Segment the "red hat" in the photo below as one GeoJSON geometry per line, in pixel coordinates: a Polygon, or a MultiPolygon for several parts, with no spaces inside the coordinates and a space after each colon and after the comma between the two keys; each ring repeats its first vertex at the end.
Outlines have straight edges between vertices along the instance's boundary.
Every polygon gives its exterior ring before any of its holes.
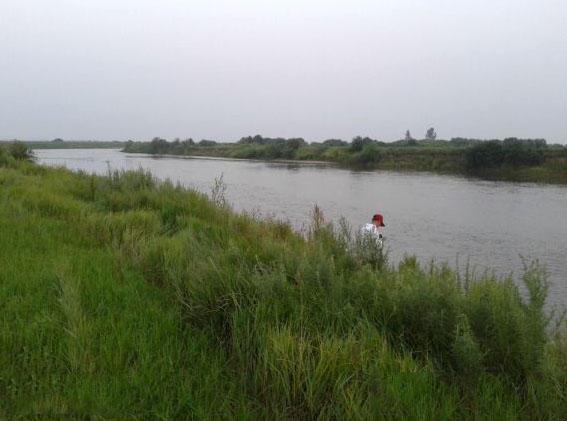
{"type": "Polygon", "coordinates": [[[383,217],[381,214],[376,214],[372,216],[372,221],[378,221],[379,225],[379,226],[384,227],[385,225],[383,221],[384,218],[383,217]]]}

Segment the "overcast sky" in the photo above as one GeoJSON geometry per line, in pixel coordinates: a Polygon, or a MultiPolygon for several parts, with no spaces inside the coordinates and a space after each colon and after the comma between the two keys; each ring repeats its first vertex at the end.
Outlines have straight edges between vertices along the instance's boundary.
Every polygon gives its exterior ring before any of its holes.
{"type": "Polygon", "coordinates": [[[217,0],[0,0],[0,138],[41,139],[149,139],[153,137],[234,140],[246,135],[299,136],[311,141],[334,137],[349,139],[360,134],[383,140],[398,140],[408,128],[415,137],[422,137],[428,126],[434,126],[441,137],[545,137],[550,141],[567,143],[567,0],[306,0],[258,1],[217,0]]]}

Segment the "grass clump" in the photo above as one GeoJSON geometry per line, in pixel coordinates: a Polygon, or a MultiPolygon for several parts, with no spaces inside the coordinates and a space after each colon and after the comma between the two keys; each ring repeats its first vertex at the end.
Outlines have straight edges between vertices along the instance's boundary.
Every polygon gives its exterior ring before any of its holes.
{"type": "Polygon", "coordinates": [[[535,265],[525,268],[525,297],[511,280],[485,279],[463,282],[446,266],[423,267],[411,256],[394,268],[381,250],[373,253],[342,223],[337,228],[326,222],[319,208],[314,211],[312,227],[302,236],[287,225],[234,213],[226,203],[221,178],[214,186],[212,198],[154,179],[144,171],[111,173],[104,177],[40,167],[24,162],[11,162],[0,167],[0,297],[3,316],[0,322],[0,416],[8,418],[94,418],[207,419],[211,418],[274,419],[429,419],[525,418],[560,419],[566,412],[567,350],[563,336],[551,332],[544,305],[548,287],[544,275],[535,265]]]}
{"type": "Polygon", "coordinates": [[[22,142],[14,141],[0,146],[0,166],[9,166],[13,165],[18,161],[28,161],[33,158],[33,154],[30,148],[22,142]]]}

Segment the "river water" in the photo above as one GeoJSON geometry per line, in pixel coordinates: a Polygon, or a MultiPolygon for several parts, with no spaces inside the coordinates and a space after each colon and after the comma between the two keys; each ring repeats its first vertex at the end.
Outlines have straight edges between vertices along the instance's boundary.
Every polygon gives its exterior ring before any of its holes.
{"type": "Polygon", "coordinates": [[[479,274],[490,268],[500,275],[512,274],[517,278],[522,274],[522,259],[539,260],[546,267],[552,283],[549,304],[567,305],[567,186],[560,186],[488,181],[427,173],[405,173],[386,171],[371,171],[365,172],[342,169],[326,164],[271,163],[242,160],[158,157],[139,154],[127,154],[111,149],[34,150],[39,163],[96,173],[105,173],[110,169],[147,169],[160,179],[166,178],[209,194],[215,178],[222,174],[227,188],[227,198],[236,210],[246,210],[288,221],[299,229],[308,225],[311,211],[315,203],[319,205],[328,219],[336,221],[342,215],[355,228],[368,221],[373,214],[379,212],[384,215],[386,227],[384,231],[391,261],[396,262],[406,254],[415,255],[425,263],[432,259],[463,269],[467,263],[479,274]]]}

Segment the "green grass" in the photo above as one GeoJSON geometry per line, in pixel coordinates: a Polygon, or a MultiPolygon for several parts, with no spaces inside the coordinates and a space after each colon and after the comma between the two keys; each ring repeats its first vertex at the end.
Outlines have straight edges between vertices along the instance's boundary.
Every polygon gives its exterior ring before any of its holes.
{"type": "Polygon", "coordinates": [[[567,411],[567,347],[562,337],[551,334],[544,308],[547,283],[536,266],[527,269],[525,279],[529,295],[525,300],[511,281],[488,278],[476,281],[459,279],[448,267],[422,267],[411,257],[394,268],[382,259],[369,259],[347,232],[325,224],[318,212],[307,239],[292,231],[287,225],[237,214],[200,194],[157,181],[144,172],[120,173],[99,177],[6,160],[0,176],[0,418],[19,419],[423,419],[561,419],[567,411]]]}

